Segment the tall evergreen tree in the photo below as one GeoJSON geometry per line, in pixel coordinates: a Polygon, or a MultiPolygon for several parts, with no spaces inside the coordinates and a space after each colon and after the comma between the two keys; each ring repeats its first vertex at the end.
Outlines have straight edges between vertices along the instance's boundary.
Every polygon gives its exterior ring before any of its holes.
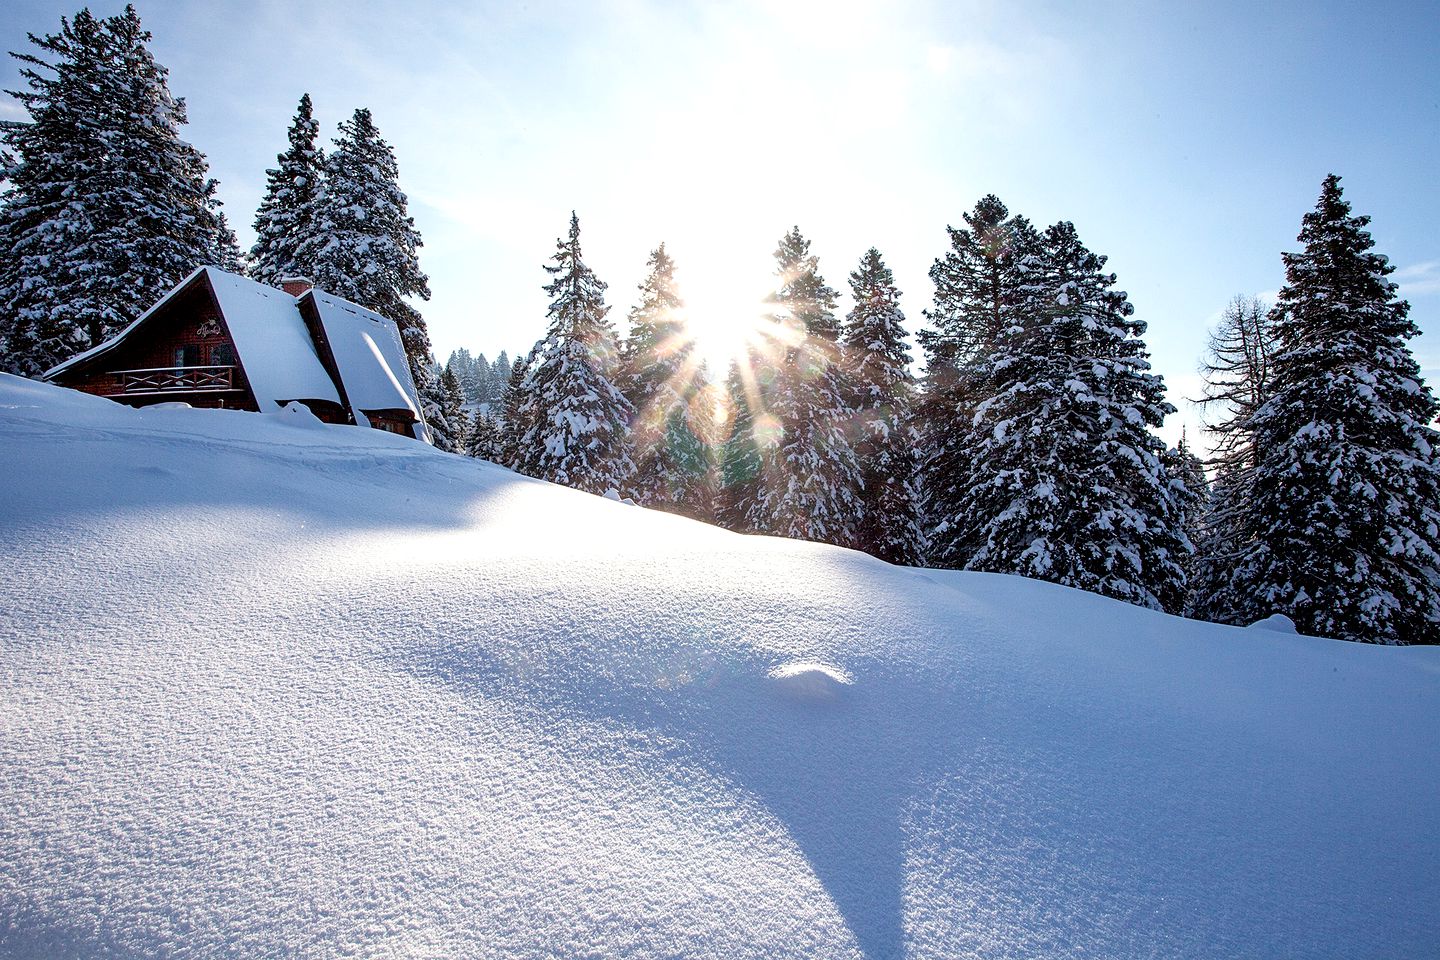
{"type": "MultiPolygon", "coordinates": [[[[1184,430],[1176,446],[1166,450],[1161,458],[1161,465],[1171,487],[1171,495],[1174,505],[1173,523],[1190,545],[1190,549],[1179,559],[1185,590],[1193,587],[1192,579],[1198,566],[1198,549],[1204,538],[1211,495],[1211,488],[1206,476],[1203,463],[1190,449],[1184,430]]],[[[1162,607],[1170,612],[1183,612],[1189,608],[1186,595],[1168,593],[1162,598],[1162,607]]]]}
{"type": "Polygon", "coordinates": [[[702,519],[711,518],[714,493],[714,474],[706,424],[711,412],[705,408],[704,372],[685,329],[682,302],[675,283],[673,261],[662,244],[649,256],[647,277],[640,286],[641,301],[630,311],[630,332],[621,352],[620,387],[635,411],[630,431],[636,470],[627,490],[639,504],[702,519]]]}
{"type": "Polygon", "coordinates": [[[445,371],[453,373],[460,389],[462,398],[467,401],[471,399],[466,389],[467,380],[473,384],[475,362],[468,349],[460,348],[453,351],[444,366],[445,371]]]}
{"type": "Polygon", "coordinates": [[[1257,460],[1241,525],[1243,546],[1227,592],[1241,620],[1285,612],[1305,633],[1378,643],[1429,643],[1440,639],[1440,437],[1430,425],[1440,410],[1406,342],[1419,333],[1389,276],[1393,268],[1373,248],[1367,217],[1352,215],[1336,175],[1325,179],[1316,209],[1303,218],[1300,253],[1285,253],[1286,282],[1271,313],[1279,350],[1272,360],[1266,398],[1248,421],[1257,460]]]}
{"type": "Polygon", "coordinates": [[[313,270],[298,257],[300,249],[308,244],[312,250],[318,249],[316,227],[317,202],[323,183],[325,157],[317,142],[320,127],[314,119],[311,98],[308,93],[302,95],[288,134],[289,147],[277,157],[277,166],[267,171],[267,189],[256,214],[254,225],[257,238],[250,252],[250,274],[261,282],[274,285],[287,276],[310,276],[313,270]]]}
{"type": "Polygon", "coordinates": [[[0,343],[4,369],[34,377],[56,364],[109,338],[148,307],[164,291],[201,264],[238,267],[238,248],[221,212],[204,156],[179,135],[187,121],[185,103],[169,93],[166,69],[155,61],[147,45],[151,38],[132,5],[115,17],[97,18],[86,9],[62,21],[58,34],[30,38],[36,53],[16,53],[27,90],[9,92],[30,116],[28,121],[0,121],[0,178],[7,184],[0,198],[0,343]]]}
{"type": "Polygon", "coordinates": [[[986,392],[962,441],[972,451],[950,546],[969,569],[1014,573],[1066,584],[1153,608],[1177,608],[1183,592],[1182,566],[1190,547],[1177,523],[1173,489],[1159,458],[1163,447],[1151,432],[1173,408],[1163,398],[1163,381],[1150,371],[1142,336],[1144,330],[1124,292],[1113,289],[1115,277],[1102,271],[1106,259],[1085,249],[1069,222],[1048,228],[1037,247],[1019,256],[1020,294],[1007,306],[997,347],[980,380],[986,392]]]}
{"type": "Polygon", "coordinates": [[[475,403],[482,403],[490,399],[491,390],[490,386],[491,364],[483,352],[469,361],[468,368],[461,382],[462,389],[468,402],[475,403]]]}
{"type": "Polygon", "coordinates": [[[455,371],[447,366],[439,376],[441,403],[438,410],[428,410],[426,419],[436,448],[447,452],[464,453],[468,450],[470,425],[468,415],[464,408],[464,398],[455,371]]]}
{"type": "Polygon", "coordinates": [[[406,298],[429,299],[428,279],[419,267],[418,249],[423,243],[407,210],[407,198],[398,185],[398,165],[391,147],[381,137],[368,109],[357,109],[351,119],[338,125],[340,134],[324,164],[324,183],[315,205],[315,234],[303,240],[294,255],[320,288],[381,314],[397,323],[417,388],[434,402],[444,403],[431,364],[431,346],[424,319],[406,298]]]}
{"type": "Polygon", "coordinates": [[[936,287],[934,309],[925,312],[934,329],[920,331],[919,340],[927,356],[927,367],[932,378],[939,378],[936,387],[948,387],[952,379],[959,379],[968,365],[983,361],[998,341],[1004,319],[1004,306],[1015,294],[1014,252],[1030,228],[1024,218],[1012,217],[1004,203],[991,193],[978,201],[973,211],[964,215],[965,227],[947,227],[951,248],[931,267],[930,276],[936,287]]]}
{"type": "Polygon", "coordinates": [[[929,562],[941,566],[963,566],[972,548],[956,538],[966,519],[973,450],[967,438],[979,404],[987,395],[987,377],[1007,323],[1014,322],[1013,312],[1021,294],[1020,261],[1025,252],[1039,248],[1039,237],[1026,219],[1013,215],[997,197],[987,194],[964,219],[964,227],[947,227],[951,249],[935,262],[929,274],[937,289],[934,307],[925,314],[933,328],[921,331],[918,338],[926,356],[926,377],[917,418],[921,426],[923,514],[929,536],[929,562]]]}
{"type": "Polygon", "coordinates": [[[732,363],[726,380],[724,392],[728,420],[723,424],[724,440],[719,451],[719,487],[715,494],[713,511],[717,524],[736,532],[751,533],[763,529],[757,514],[768,449],[779,439],[776,421],[765,411],[764,394],[772,381],[774,370],[767,355],[758,349],[750,349],[745,357],[732,363]]]}
{"type": "Polygon", "coordinates": [[[523,473],[522,455],[525,439],[531,428],[530,415],[534,407],[527,402],[526,384],[528,372],[544,345],[544,340],[535,344],[527,354],[518,358],[512,367],[499,401],[501,408],[499,448],[499,463],[523,473]]]}
{"type": "Polygon", "coordinates": [[[911,418],[914,387],[897,287],[878,250],[870,248],[849,280],[855,306],[848,314],[842,342],[851,414],[859,429],[855,445],[862,477],[861,512],[856,527],[855,546],[887,561],[905,565],[918,565],[922,559],[923,538],[918,513],[918,444],[911,418]]]}
{"type": "Polygon", "coordinates": [[[502,350],[497,358],[492,364],[489,379],[489,392],[482,398],[497,403],[502,401],[506,388],[512,377],[512,365],[506,351],[502,350]]]}
{"type": "Polygon", "coordinates": [[[482,409],[476,412],[470,434],[467,452],[470,457],[501,463],[501,439],[502,435],[499,417],[490,412],[482,409]]]}
{"type": "Polygon", "coordinates": [[[797,227],[785,234],[776,253],[779,286],[771,297],[776,361],[760,369],[773,375],[767,388],[759,379],[761,409],[748,409],[752,434],[748,441],[762,458],[753,502],[737,505],[755,530],[776,535],[848,545],[854,542],[856,522],[861,512],[859,467],[849,435],[838,344],[839,329],[835,314],[836,292],[820,277],[817,259],[797,227]],[[776,442],[769,442],[762,435],[773,427],[776,442]]]}
{"type": "Polygon", "coordinates": [[[522,381],[520,418],[527,428],[517,445],[518,469],[525,474],[599,494],[623,491],[636,470],[629,449],[628,425],[634,410],[615,383],[618,363],[615,333],[608,320],[604,296],[605,286],[582,260],[578,218],[572,213],[568,239],[557,240],[557,251],[546,270],[554,278],[544,289],[551,297],[547,336],[522,381]]]}

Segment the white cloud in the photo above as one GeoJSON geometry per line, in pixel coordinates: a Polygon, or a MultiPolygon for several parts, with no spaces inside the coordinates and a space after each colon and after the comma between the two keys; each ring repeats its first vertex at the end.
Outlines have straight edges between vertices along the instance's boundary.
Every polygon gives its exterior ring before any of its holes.
{"type": "Polygon", "coordinates": [[[1410,265],[1396,270],[1392,275],[1392,280],[1400,286],[1403,295],[1410,296],[1429,294],[1440,292],[1440,260],[1431,260],[1410,265]]]}

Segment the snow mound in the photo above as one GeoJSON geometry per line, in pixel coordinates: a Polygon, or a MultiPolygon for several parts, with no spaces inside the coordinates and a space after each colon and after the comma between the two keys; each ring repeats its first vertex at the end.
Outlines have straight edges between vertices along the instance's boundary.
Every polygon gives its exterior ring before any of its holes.
{"type": "Polygon", "coordinates": [[[309,407],[298,401],[290,401],[276,411],[268,415],[278,419],[290,425],[305,428],[322,428],[326,426],[313,412],[309,407]]]}
{"type": "Polygon", "coordinates": [[[1286,615],[1277,613],[1250,624],[1247,629],[1258,630],[1265,630],[1288,634],[1298,634],[1297,628],[1293,620],[1286,615]]]}
{"type": "Polygon", "coordinates": [[[831,701],[839,697],[845,688],[853,683],[853,679],[843,670],[828,664],[810,661],[800,661],[781,665],[772,669],[767,675],[779,689],[798,700],[820,702],[831,701]]]}
{"type": "Polygon", "coordinates": [[[893,567],[852,551],[726,531],[545,484],[396,435],[355,427],[297,428],[283,417],[200,409],[133,411],[97,397],[0,376],[0,956],[341,956],[845,958],[1285,956],[1432,957],[1439,942],[1440,649],[1376,647],[1195,623],[1023,578],[893,567]]]}

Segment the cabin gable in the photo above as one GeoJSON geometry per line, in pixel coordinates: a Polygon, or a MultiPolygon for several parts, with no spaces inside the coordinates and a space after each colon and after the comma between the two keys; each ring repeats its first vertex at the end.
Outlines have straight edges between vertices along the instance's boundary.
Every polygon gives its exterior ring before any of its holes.
{"type": "Polygon", "coordinates": [[[98,352],[84,361],[51,377],[57,383],[137,407],[164,402],[184,402],[196,407],[259,410],[232,337],[207,278],[202,271],[149,313],[110,348],[98,352]]]}

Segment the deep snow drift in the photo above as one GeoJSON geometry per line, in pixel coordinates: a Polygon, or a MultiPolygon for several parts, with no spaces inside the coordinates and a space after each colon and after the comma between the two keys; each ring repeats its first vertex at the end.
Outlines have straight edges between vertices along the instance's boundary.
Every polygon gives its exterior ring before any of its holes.
{"type": "Polygon", "coordinates": [[[0,953],[38,956],[100,953],[712,957],[1196,956],[1383,957],[1433,955],[1440,937],[1440,648],[1391,649],[1193,623],[1021,578],[902,569],[828,546],[744,536],[548,485],[377,431],[317,426],[305,415],[129,408],[0,375],[0,953]]]}

